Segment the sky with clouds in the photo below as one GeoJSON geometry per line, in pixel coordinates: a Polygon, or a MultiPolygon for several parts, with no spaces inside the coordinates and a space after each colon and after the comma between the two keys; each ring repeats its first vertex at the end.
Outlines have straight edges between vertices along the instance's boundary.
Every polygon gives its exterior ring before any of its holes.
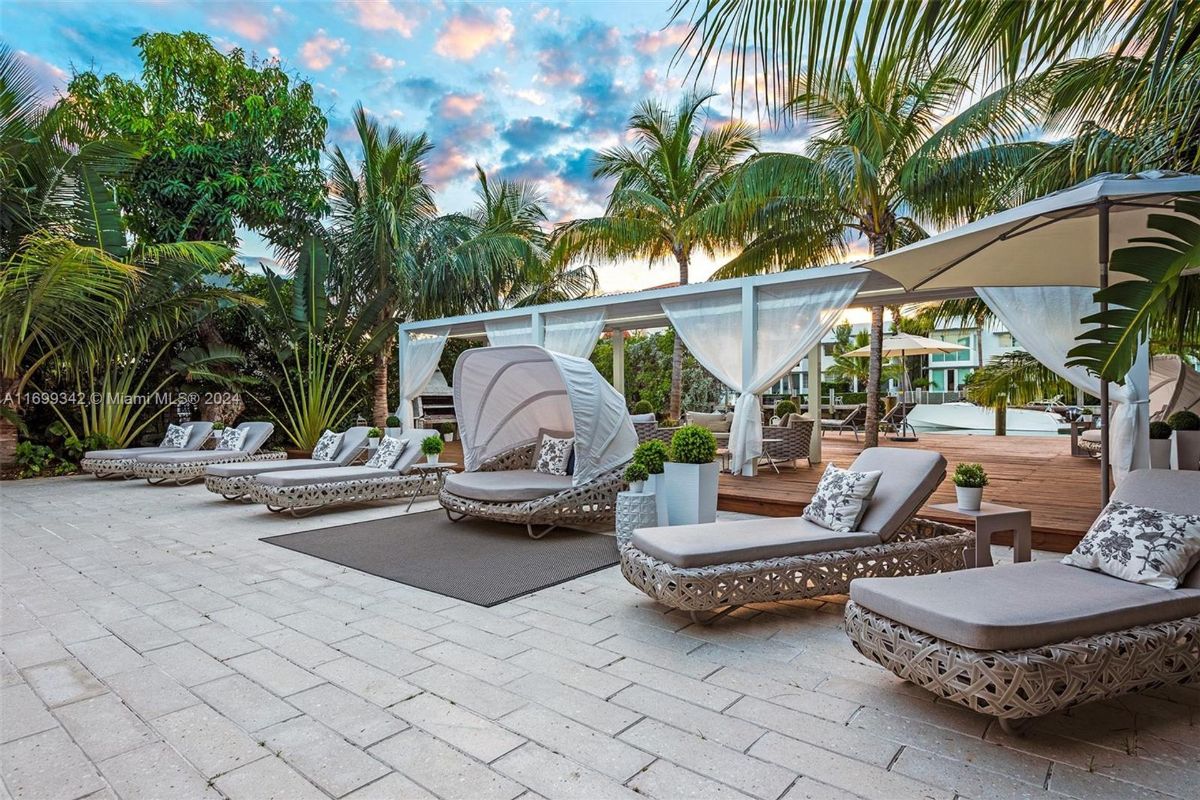
{"type": "MultiPolygon", "coordinates": [[[[476,162],[492,175],[534,181],[545,195],[552,222],[601,214],[609,185],[591,178],[593,154],[621,142],[625,121],[639,101],[652,96],[673,103],[683,91],[686,67],[670,64],[685,31],[681,25],[670,26],[670,0],[635,2],[506,3],[404,2],[400,0],[342,0],[294,2],[72,2],[5,0],[0,5],[0,34],[32,69],[48,92],[60,91],[74,70],[93,69],[133,76],[140,68],[130,41],[141,32],[191,30],[206,33],[219,48],[241,47],[264,57],[276,57],[312,84],[329,121],[328,143],[353,150],[356,140],[349,116],[354,103],[361,101],[374,116],[407,132],[427,131],[436,145],[428,170],[444,211],[470,208],[476,162]]],[[[675,267],[625,263],[598,266],[603,290],[640,289],[674,280],[675,267]]],[[[802,144],[796,131],[767,132],[770,149],[795,150],[802,144]]],[[[270,250],[257,236],[245,236],[242,249],[248,255],[266,255],[270,250]]],[[[731,113],[724,93],[711,103],[715,122],[731,113]]],[[[714,266],[702,259],[693,267],[694,278],[705,278],[714,266]]]]}

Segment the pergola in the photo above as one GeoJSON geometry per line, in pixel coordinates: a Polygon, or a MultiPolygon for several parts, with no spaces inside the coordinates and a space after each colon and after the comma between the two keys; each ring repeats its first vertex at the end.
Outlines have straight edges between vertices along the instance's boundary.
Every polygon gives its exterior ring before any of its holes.
{"type": "MultiPolygon", "coordinates": [[[[431,377],[437,359],[432,347],[428,352],[418,352],[424,340],[436,345],[436,356],[440,356],[443,338],[485,339],[502,331],[523,333],[526,343],[545,345],[548,326],[553,330],[554,321],[574,316],[592,317],[596,334],[610,332],[613,349],[613,384],[618,391],[625,392],[624,334],[628,331],[662,328],[672,325],[666,308],[677,302],[710,299],[739,302],[742,351],[740,361],[742,386],[749,385],[756,361],[761,297],[784,290],[803,293],[809,285],[814,288],[843,277],[862,280],[848,306],[858,307],[934,301],[975,295],[972,289],[959,288],[906,291],[899,283],[856,262],[836,265],[741,278],[591,297],[577,300],[436,319],[407,322],[399,326],[399,368],[402,412],[420,392],[431,377]]],[[[819,407],[821,356],[819,337],[807,354],[809,375],[808,396],[810,407],[819,407]]],[[[813,444],[813,460],[820,460],[820,416],[815,414],[817,428],[813,444]]]]}

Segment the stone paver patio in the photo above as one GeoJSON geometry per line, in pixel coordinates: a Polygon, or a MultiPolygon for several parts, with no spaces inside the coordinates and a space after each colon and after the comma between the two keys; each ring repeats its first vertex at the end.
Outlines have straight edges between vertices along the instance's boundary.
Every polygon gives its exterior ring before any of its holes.
{"type": "Polygon", "coordinates": [[[1200,792],[1200,690],[1178,687],[1087,707],[1040,721],[1025,739],[1009,738],[985,718],[937,701],[858,656],[841,631],[842,604],[808,601],[742,611],[707,628],[657,606],[625,583],[616,567],[487,610],[259,542],[263,536],[396,515],[397,505],[380,505],[293,520],[218,499],[200,486],[177,488],[69,478],[0,484],[3,658],[0,662],[0,756],[5,796],[24,798],[399,798],[631,797],[684,798],[1005,798],[1055,796],[1082,798],[1196,798],[1200,792]]]}

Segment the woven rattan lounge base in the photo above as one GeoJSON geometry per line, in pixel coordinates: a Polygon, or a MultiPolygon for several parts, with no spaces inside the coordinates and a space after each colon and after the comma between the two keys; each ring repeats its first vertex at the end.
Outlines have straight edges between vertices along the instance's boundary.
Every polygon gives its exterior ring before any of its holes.
{"type": "Polygon", "coordinates": [[[408,497],[421,486],[421,475],[397,475],[389,477],[323,482],[290,486],[277,486],[265,485],[256,481],[247,488],[246,499],[252,502],[263,504],[274,513],[287,512],[294,516],[303,516],[322,508],[334,505],[403,498],[408,497]]]}
{"type": "Polygon", "coordinates": [[[176,463],[162,463],[139,461],[134,465],[134,476],[146,479],[152,486],[168,482],[178,485],[185,485],[203,477],[207,467],[217,464],[236,463],[247,461],[270,461],[287,459],[287,453],[279,451],[257,452],[243,458],[235,457],[238,451],[230,451],[230,455],[222,456],[215,451],[210,451],[211,455],[206,454],[205,458],[190,462],[176,463]]]}
{"type": "Polygon", "coordinates": [[[847,593],[851,580],[863,577],[896,577],[964,569],[964,549],[974,541],[974,534],[960,527],[914,518],[906,523],[892,540],[884,544],[808,555],[700,567],[682,568],[656,559],[629,543],[621,547],[622,573],[629,582],[663,605],[692,612],[713,610],[750,604],[842,594],[847,593]]]}
{"type": "Polygon", "coordinates": [[[1029,649],[1005,651],[975,650],[958,646],[874,613],[851,601],[845,609],[846,631],[857,650],[899,676],[941,697],[981,713],[998,717],[1006,730],[1016,732],[1020,726],[1013,723],[1086,703],[1164,685],[1200,680],[1200,616],[1126,629],[1029,649]]]}
{"type": "Polygon", "coordinates": [[[248,499],[250,488],[254,483],[257,475],[215,476],[206,474],[204,478],[206,487],[209,491],[220,495],[227,500],[248,499]]]}
{"type": "Polygon", "coordinates": [[[121,477],[127,480],[137,477],[134,473],[134,468],[137,462],[137,458],[85,458],[80,461],[80,471],[92,474],[97,478],[121,477]]]}

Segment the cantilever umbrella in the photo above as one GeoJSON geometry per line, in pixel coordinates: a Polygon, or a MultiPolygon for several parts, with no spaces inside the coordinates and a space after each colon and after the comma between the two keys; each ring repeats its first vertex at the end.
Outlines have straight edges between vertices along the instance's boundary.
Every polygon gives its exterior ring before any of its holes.
{"type": "MultiPolygon", "coordinates": [[[[899,357],[903,368],[905,356],[940,354],[969,349],[961,345],[905,333],[900,333],[882,339],[882,356],[886,358],[899,357]]],[[[917,441],[915,431],[907,421],[907,416],[905,412],[899,433],[894,441],[917,441]],[[906,429],[912,432],[913,436],[904,436],[906,429]]],[[[842,354],[848,357],[869,357],[871,349],[869,345],[842,354]]],[[[905,393],[911,392],[906,368],[902,371],[905,393]]]]}
{"type": "MultiPolygon", "coordinates": [[[[909,245],[868,262],[867,267],[895,279],[909,289],[1039,286],[1066,286],[1107,287],[1110,277],[1121,281],[1134,276],[1108,272],[1110,250],[1127,245],[1132,238],[1147,235],[1147,219],[1151,213],[1172,214],[1175,199],[1200,195],[1200,176],[1157,171],[1129,175],[1110,173],[909,245]]],[[[1102,426],[1101,440],[1102,498],[1106,504],[1109,496],[1109,410],[1108,383],[1100,383],[1102,426]]]]}

